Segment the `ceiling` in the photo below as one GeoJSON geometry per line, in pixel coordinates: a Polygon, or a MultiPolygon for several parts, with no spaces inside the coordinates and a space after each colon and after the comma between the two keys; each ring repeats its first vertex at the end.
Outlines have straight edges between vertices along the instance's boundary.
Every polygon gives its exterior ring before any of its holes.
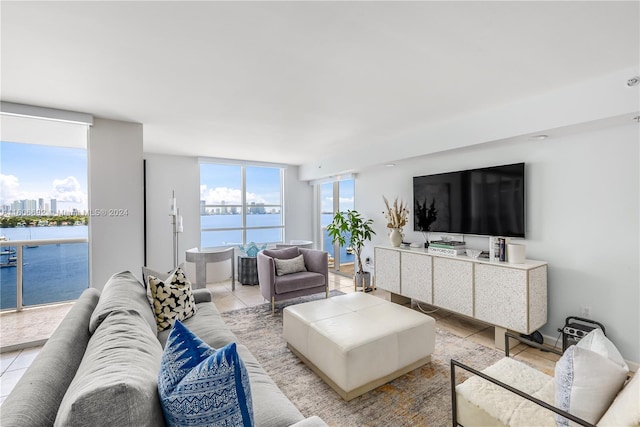
{"type": "Polygon", "coordinates": [[[343,149],[373,149],[411,129],[510,103],[639,64],[639,2],[552,2],[206,2],[21,2],[1,1],[1,94],[4,101],[90,113],[97,117],[143,123],[145,152],[253,160],[302,165],[319,158],[338,155],[343,149]]]}

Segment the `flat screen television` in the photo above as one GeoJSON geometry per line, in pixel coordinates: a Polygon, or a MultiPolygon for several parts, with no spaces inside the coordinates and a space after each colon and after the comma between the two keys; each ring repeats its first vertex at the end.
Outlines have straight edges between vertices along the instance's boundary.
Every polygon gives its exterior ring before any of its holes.
{"type": "Polygon", "coordinates": [[[461,234],[518,237],[525,237],[525,186],[524,163],[514,164],[413,177],[414,219],[414,231],[428,231],[461,234]]]}

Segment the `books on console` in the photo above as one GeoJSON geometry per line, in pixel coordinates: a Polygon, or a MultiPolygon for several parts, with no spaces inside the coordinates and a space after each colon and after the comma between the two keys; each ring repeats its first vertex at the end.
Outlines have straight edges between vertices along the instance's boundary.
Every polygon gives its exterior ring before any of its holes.
{"type": "Polygon", "coordinates": [[[427,254],[440,255],[446,255],[451,256],[466,255],[466,248],[450,248],[434,247],[430,245],[427,250],[427,254]]]}

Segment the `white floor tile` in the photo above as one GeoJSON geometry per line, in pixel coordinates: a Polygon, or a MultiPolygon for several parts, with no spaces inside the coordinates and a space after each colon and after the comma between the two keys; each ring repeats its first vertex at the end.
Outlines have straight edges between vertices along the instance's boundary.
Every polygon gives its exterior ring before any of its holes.
{"type": "Polygon", "coordinates": [[[15,360],[18,356],[20,352],[20,350],[16,351],[14,351],[0,354],[0,373],[4,373],[7,369],[15,360]]]}
{"type": "Polygon", "coordinates": [[[22,369],[10,371],[6,371],[0,378],[0,397],[7,396],[13,389],[26,370],[26,369],[22,369]]]}
{"type": "Polygon", "coordinates": [[[9,367],[7,371],[19,370],[20,369],[28,368],[39,353],[42,347],[35,347],[22,350],[15,360],[9,367]]]}

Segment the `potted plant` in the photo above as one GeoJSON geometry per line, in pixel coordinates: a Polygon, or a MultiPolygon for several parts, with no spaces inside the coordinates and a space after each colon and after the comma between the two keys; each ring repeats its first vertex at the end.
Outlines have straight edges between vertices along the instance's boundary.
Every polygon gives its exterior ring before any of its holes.
{"type": "Polygon", "coordinates": [[[376,234],[372,228],[373,220],[371,219],[366,220],[355,210],[347,210],[347,212],[337,212],[332,221],[327,227],[328,234],[332,239],[334,245],[337,241],[341,247],[347,245],[354,250],[357,261],[357,270],[355,273],[355,282],[360,284],[364,290],[370,289],[370,272],[364,272],[361,256],[362,249],[366,241],[371,241],[372,235],[376,234]]]}
{"type": "Polygon", "coordinates": [[[383,213],[387,221],[387,228],[391,229],[391,232],[389,236],[392,246],[399,247],[403,240],[403,235],[402,231],[407,222],[409,211],[407,207],[401,199],[399,204],[398,202],[398,198],[395,199],[393,205],[390,205],[385,196],[383,196],[384,204],[385,202],[386,209],[383,213]]]}

